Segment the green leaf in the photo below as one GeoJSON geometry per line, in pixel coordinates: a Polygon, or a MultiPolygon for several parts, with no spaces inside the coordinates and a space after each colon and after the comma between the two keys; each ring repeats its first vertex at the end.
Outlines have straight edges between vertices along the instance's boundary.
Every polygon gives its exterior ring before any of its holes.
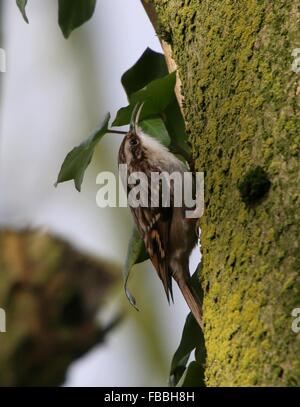
{"type": "MultiPolygon", "coordinates": [[[[130,104],[127,108],[122,108],[118,113],[113,125],[118,126],[128,124],[130,119],[131,113],[134,106],[137,101],[145,101],[139,97],[141,92],[152,82],[167,76],[168,71],[164,56],[147,48],[146,50],[136,63],[122,76],[122,84],[129,100],[130,104]]],[[[172,152],[176,154],[180,154],[185,160],[189,161],[191,154],[191,150],[189,146],[185,129],[185,124],[174,92],[174,96],[163,110],[155,109],[158,112],[153,116],[160,116],[163,120],[171,141],[169,147],[172,152]]],[[[146,111],[147,105],[143,110],[141,119],[148,118],[153,112],[146,111]]],[[[146,94],[141,96],[146,99],[146,94]]],[[[165,91],[161,88],[162,93],[165,91]]]]}
{"type": "Polygon", "coordinates": [[[90,163],[96,146],[101,139],[108,131],[108,123],[110,118],[110,114],[107,114],[100,128],[90,135],[90,137],[85,141],[68,153],[64,161],[60,170],[56,184],[71,180],[74,180],[75,186],[78,191],[80,191],[84,175],[86,169],[90,163]]]}
{"type": "Polygon", "coordinates": [[[174,386],[178,383],[186,368],[187,363],[189,359],[191,353],[202,340],[203,334],[193,315],[189,313],[186,320],[183,331],[181,340],[179,346],[176,351],[173,357],[171,365],[170,380],[170,384],[174,386]]]}
{"type": "Polygon", "coordinates": [[[120,126],[129,124],[132,112],[137,103],[145,102],[145,104],[141,114],[141,120],[162,113],[175,97],[174,91],[176,80],[176,73],[174,72],[163,77],[150,82],[147,86],[130,95],[129,100],[129,106],[122,108],[117,112],[117,116],[113,123],[113,126],[120,126]]]}
{"type": "Polygon", "coordinates": [[[199,279],[200,274],[201,276],[201,272],[203,265],[204,264],[200,261],[194,273],[192,274],[191,279],[191,284],[195,292],[199,299],[201,304],[203,303],[203,301],[204,293],[201,285],[199,279]]]}
{"type": "Polygon", "coordinates": [[[136,227],[134,227],[132,233],[129,243],[127,252],[127,256],[125,265],[123,269],[124,281],[124,287],[126,295],[131,305],[133,305],[136,309],[136,301],[134,297],[130,292],[127,286],[130,273],[134,265],[142,262],[148,259],[149,257],[146,251],[144,243],[136,227]]]}
{"type": "Polygon", "coordinates": [[[96,4],[96,0],[59,0],[59,15],[58,19],[59,21],[59,25],[62,31],[65,38],[68,38],[72,31],[76,28],[80,26],[84,23],[91,18],[94,12],[96,4]]]}
{"type": "Polygon", "coordinates": [[[169,146],[171,141],[168,132],[164,123],[162,119],[158,118],[153,118],[155,119],[148,119],[143,121],[139,123],[139,125],[146,134],[150,135],[154,138],[155,138],[167,147],[169,146]]]}
{"type": "Polygon", "coordinates": [[[128,97],[140,89],[144,88],[146,85],[154,80],[162,77],[167,75],[168,71],[164,55],[147,48],[137,62],[127,71],[123,75],[121,81],[126,93],[128,97]]]}
{"type": "Polygon", "coordinates": [[[171,135],[171,147],[170,145],[171,150],[175,152],[181,154],[188,162],[191,155],[191,149],[188,143],[187,135],[185,129],[185,124],[178,104],[177,99],[174,99],[166,109],[163,115],[165,124],[169,134],[171,135]]]}
{"type": "Polygon", "coordinates": [[[184,374],[180,380],[177,385],[177,387],[204,387],[204,369],[202,365],[196,361],[192,361],[188,366],[184,374]]]}
{"type": "Polygon", "coordinates": [[[25,10],[27,3],[28,0],[17,0],[16,3],[26,23],[29,23],[28,18],[26,14],[26,10],[25,10]]]}

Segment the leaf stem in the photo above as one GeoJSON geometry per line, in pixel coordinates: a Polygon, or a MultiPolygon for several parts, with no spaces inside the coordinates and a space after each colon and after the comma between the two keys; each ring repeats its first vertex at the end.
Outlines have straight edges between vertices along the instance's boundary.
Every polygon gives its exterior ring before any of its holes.
{"type": "Polygon", "coordinates": [[[109,133],[116,134],[120,134],[124,135],[128,133],[127,132],[123,131],[114,130],[110,129],[109,128],[107,132],[109,133]]]}

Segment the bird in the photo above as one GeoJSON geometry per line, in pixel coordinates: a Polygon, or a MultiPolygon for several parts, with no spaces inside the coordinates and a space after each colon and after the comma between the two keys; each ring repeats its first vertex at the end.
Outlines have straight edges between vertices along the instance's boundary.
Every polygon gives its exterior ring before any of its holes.
{"type": "MultiPolygon", "coordinates": [[[[163,285],[169,303],[171,298],[173,302],[172,279],[176,282],[187,304],[199,325],[203,329],[202,307],[200,301],[191,284],[189,269],[189,258],[192,251],[198,242],[197,227],[197,219],[185,217],[185,205],[178,206],[174,205],[174,184],[162,176],[160,182],[151,183],[151,174],[155,173],[160,175],[176,173],[182,175],[189,170],[187,166],[166,147],[153,137],[145,133],[139,125],[139,119],[144,103],[134,105],[130,123],[129,130],[121,143],[118,156],[118,165],[127,164],[127,180],[133,173],[143,173],[148,182],[144,188],[147,189],[147,204],[131,205],[128,199],[133,218],[151,261],[163,285]],[[169,203],[167,206],[162,192],[164,179],[169,193],[169,203]],[[158,198],[158,204],[152,205],[155,197],[158,198]]],[[[127,195],[129,196],[134,186],[126,182],[127,195]]]]}

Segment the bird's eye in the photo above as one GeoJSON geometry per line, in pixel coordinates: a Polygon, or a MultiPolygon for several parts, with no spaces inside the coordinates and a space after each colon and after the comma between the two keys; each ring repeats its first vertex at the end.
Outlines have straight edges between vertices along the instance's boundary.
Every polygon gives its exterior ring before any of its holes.
{"type": "Polygon", "coordinates": [[[134,146],[137,145],[137,139],[136,138],[132,138],[132,140],[131,138],[129,142],[130,146],[134,146]]]}

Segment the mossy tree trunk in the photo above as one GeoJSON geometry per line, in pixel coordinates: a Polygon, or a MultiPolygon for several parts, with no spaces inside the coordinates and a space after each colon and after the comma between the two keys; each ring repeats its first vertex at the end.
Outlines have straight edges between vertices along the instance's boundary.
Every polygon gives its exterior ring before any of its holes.
{"type": "Polygon", "coordinates": [[[197,170],[205,172],[205,213],[201,220],[203,264],[201,280],[205,293],[204,303],[205,335],[207,352],[206,381],[208,386],[279,385],[300,385],[300,337],[292,331],[292,309],[300,306],[299,215],[299,150],[300,128],[299,108],[300,94],[300,76],[291,70],[293,48],[300,48],[300,1],[224,0],[154,0],[159,23],[159,32],[171,45],[174,59],[178,66],[184,100],[183,107],[197,170]]]}

